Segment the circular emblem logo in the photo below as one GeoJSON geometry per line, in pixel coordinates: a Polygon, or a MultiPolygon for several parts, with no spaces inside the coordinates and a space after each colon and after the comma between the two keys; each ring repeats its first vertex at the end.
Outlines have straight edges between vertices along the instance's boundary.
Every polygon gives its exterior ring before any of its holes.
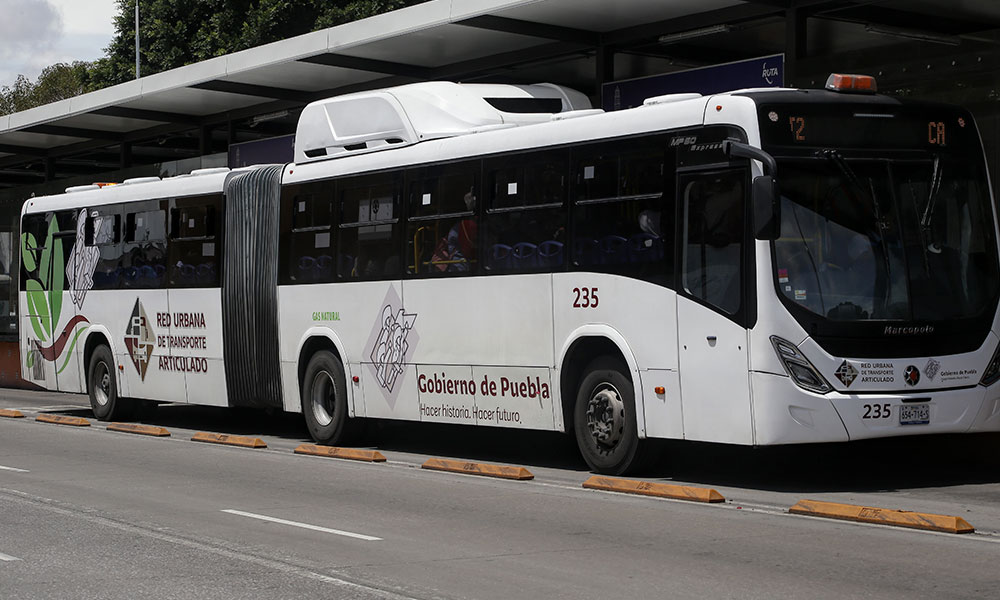
{"type": "Polygon", "coordinates": [[[920,372],[915,366],[911,365],[906,367],[903,378],[906,383],[911,386],[915,386],[919,382],[920,378],[920,372]]]}

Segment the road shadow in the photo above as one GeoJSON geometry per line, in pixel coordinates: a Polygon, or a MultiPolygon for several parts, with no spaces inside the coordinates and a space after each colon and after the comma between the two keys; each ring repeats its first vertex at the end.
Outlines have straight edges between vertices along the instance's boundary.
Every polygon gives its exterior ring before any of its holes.
{"type": "Polygon", "coordinates": [[[870,492],[995,483],[1000,482],[1000,434],[979,434],[914,436],[825,444],[790,445],[755,448],[729,445],[686,442],[670,442],[663,444],[667,460],[653,475],[701,484],[786,492],[832,492],[843,491],[870,492]]]}

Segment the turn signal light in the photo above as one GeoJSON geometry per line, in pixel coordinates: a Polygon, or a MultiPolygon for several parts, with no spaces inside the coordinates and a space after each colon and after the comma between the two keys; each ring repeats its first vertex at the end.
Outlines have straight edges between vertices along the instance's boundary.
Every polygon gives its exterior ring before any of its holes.
{"type": "Polygon", "coordinates": [[[857,93],[874,94],[877,90],[877,86],[875,78],[869,75],[847,74],[840,74],[834,73],[829,76],[825,84],[825,88],[832,91],[847,93],[857,93]]]}

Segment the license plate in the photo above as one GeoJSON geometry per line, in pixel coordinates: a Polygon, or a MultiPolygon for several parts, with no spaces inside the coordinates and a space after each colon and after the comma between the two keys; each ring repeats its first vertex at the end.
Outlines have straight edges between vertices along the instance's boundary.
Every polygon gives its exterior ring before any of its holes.
{"type": "Polygon", "coordinates": [[[922,425],[929,424],[930,420],[930,404],[902,404],[899,408],[899,421],[900,425],[922,425]]]}

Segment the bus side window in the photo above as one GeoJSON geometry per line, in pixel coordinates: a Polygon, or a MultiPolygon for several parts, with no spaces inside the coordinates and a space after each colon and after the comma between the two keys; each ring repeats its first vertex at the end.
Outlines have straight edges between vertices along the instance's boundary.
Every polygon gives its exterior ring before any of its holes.
{"type": "Polygon", "coordinates": [[[287,186],[282,189],[281,204],[279,275],[281,283],[290,284],[332,282],[336,276],[336,235],[334,203],[337,185],[332,179],[316,182],[287,186]]]}
{"type": "Polygon", "coordinates": [[[663,136],[652,137],[624,142],[604,142],[582,147],[575,151],[572,166],[574,213],[574,233],[572,263],[575,269],[627,275],[662,285],[670,285],[673,260],[673,197],[673,164],[663,136]]]}
{"type": "Polygon", "coordinates": [[[220,287],[221,256],[222,196],[217,195],[178,198],[172,202],[170,212],[168,257],[166,266],[170,287],[177,288],[206,287],[220,287]]]}
{"type": "Polygon", "coordinates": [[[743,169],[700,174],[681,179],[680,191],[683,199],[683,234],[682,285],[687,293],[729,314],[736,314],[741,306],[741,282],[742,278],[746,174],[743,169]]]}
{"type": "MultiPolygon", "coordinates": [[[[99,208],[90,209],[90,214],[86,217],[85,232],[85,245],[97,248],[99,252],[97,262],[91,275],[92,285],[91,289],[99,290],[112,289],[118,289],[121,277],[121,215],[117,206],[103,206],[99,208]]],[[[77,284],[86,287],[86,282],[82,280],[77,284]]]]}
{"type": "Polygon", "coordinates": [[[27,215],[22,219],[21,228],[21,239],[20,243],[22,254],[27,255],[21,257],[21,268],[20,289],[25,291],[27,279],[39,279],[39,264],[42,250],[46,241],[48,222],[45,214],[36,213],[27,215]]]}
{"type": "Polygon", "coordinates": [[[418,169],[409,173],[407,182],[409,215],[405,256],[408,275],[461,275],[475,272],[479,263],[479,234],[480,161],[462,163],[418,169]]]}
{"type": "Polygon", "coordinates": [[[50,280],[61,268],[63,289],[67,289],[66,270],[75,244],[78,225],[78,210],[66,210],[53,213],[27,215],[22,224],[22,258],[21,289],[25,288],[28,279],[37,279],[44,289],[49,289],[53,282],[39,280],[45,272],[50,280]],[[58,266],[50,264],[45,269],[44,260],[53,260],[57,253],[53,251],[58,244],[63,264],[58,266]],[[25,262],[25,254],[29,257],[30,265],[25,262]]]}
{"type": "Polygon", "coordinates": [[[148,289],[165,287],[167,251],[166,244],[166,200],[145,202],[135,208],[128,206],[133,212],[126,212],[124,219],[125,227],[120,266],[121,270],[121,287],[127,288],[148,289]],[[147,210],[135,210],[141,207],[147,210]]]}
{"type": "Polygon", "coordinates": [[[507,273],[562,270],[565,264],[567,179],[568,175],[568,153],[564,150],[551,150],[501,157],[487,161],[486,168],[489,195],[485,225],[486,270],[495,273],[507,273]]]}
{"type": "Polygon", "coordinates": [[[400,191],[399,178],[391,174],[358,177],[338,182],[340,214],[338,274],[341,279],[390,279],[400,277],[399,238],[401,227],[399,220],[399,203],[400,191]]]}

